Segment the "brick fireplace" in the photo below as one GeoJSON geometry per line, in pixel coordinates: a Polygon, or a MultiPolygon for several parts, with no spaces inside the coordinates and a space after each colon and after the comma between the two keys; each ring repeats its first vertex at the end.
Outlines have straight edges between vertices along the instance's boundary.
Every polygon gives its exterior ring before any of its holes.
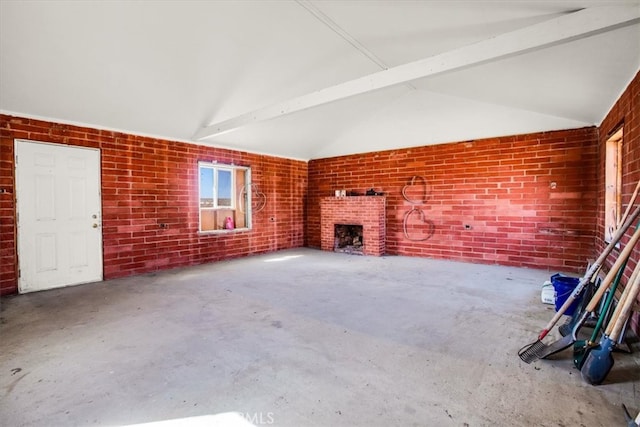
{"type": "Polygon", "coordinates": [[[347,196],[345,197],[325,197],[320,201],[321,215],[321,250],[334,251],[335,245],[335,225],[361,225],[363,229],[363,242],[362,255],[382,256],[385,252],[385,196],[347,196]]]}

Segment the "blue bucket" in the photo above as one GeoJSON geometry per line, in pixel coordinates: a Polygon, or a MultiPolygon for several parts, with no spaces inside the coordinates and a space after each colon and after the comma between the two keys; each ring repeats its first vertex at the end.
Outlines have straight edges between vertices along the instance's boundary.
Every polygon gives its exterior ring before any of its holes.
{"type": "MultiPolygon", "coordinates": [[[[555,312],[559,311],[574,290],[579,285],[580,279],[578,278],[570,277],[560,274],[551,275],[551,282],[554,288],[556,297],[555,298],[555,312]]],[[[565,312],[564,315],[572,316],[581,299],[578,296],[565,312]]]]}

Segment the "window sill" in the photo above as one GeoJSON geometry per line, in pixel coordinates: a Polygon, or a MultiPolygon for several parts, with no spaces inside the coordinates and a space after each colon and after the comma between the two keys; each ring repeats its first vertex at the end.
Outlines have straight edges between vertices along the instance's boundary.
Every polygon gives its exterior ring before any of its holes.
{"type": "Polygon", "coordinates": [[[234,229],[227,229],[211,230],[201,231],[203,230],[198,231],[198,234],[202,235],[223,234],[231,234],[249,231],[252,229],[248,228],[236,228],[234,229]]]}

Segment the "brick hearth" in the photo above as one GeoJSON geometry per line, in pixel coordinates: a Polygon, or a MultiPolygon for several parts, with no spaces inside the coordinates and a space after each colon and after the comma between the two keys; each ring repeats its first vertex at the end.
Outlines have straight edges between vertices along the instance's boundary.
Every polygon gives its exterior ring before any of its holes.
{"type": "Polygon", "coordinates": [[[335,235],[335,224],[362,225],[364,245],[363,250],[364,255],[382,256],[385,252],[385,196],[348,196],[346,197],[325,197],[320,201],[321,213],[321,250],[334,251],[335,235]]]}

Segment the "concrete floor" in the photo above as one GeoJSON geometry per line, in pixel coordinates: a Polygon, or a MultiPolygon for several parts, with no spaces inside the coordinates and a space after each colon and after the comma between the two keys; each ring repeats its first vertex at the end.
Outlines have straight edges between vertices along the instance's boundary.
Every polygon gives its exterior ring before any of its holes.
{"type": "Polygon", "coordinates": [[[637,355],[616,355],[616,364],[605,384],[595,387],[584,383],[570,361],[571,351],[557,359],[525,364],[516,356],[519,348],[533,340],[553,314],[552,306],[540,304],[540,286],[551,274],[546,271],[399,257],[366,257],[299,249],[225,262],[6,298],[1,301],[0,424],[7,426],[125,425],[180,419],[177,425],[224,425],[235,416],[238,425],[313,426],[601,426],[624,425],[620,403],[637,412],[640,405],[640,362],[637,355]]]}

